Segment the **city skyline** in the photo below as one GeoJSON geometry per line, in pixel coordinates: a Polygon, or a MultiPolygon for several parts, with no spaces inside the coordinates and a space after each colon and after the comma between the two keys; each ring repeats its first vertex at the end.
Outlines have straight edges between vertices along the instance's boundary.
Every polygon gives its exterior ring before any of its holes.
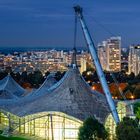
{"type": "MultiPolygon", "coordinates": [[[[83,0],[70,1],[66,1],[62,0],[58,2],[53,0],[49,1],[42,0],[41,2],[36,0],[25,1],[21,0],[13,0],[15,1],[7,0],[0,0],[0,17],[1,15],[0,24],[0,32],[1,30],[0,39],[0,46],[14,46],[21,47],[28,46],[32,47],[41,46],[59,47],[60,46],[65,47],[69,47],[73,46],[74,18],[74,12],[72,7],[76,4],[81,5],[84,9],[84,13],[89,29],[94,40],[96,44],[112,36],[122,36],[122,47],[127,47],[132,44],[139,44],[139,38],[140,34],[139,30],[139,23],[140,19],[138,17],[140,13],[139,6],[140,2],[137,0],[135,0],[135,3],[129,0],[120,1],[122,0],[115,1],[107,0],[98,1],[96,0],[94,1],[90,0],[87,2],[83,0]]],[[[78,39],[77,46],[86,46],[82,31],[80,26],[78,24],[78,39]]]]}

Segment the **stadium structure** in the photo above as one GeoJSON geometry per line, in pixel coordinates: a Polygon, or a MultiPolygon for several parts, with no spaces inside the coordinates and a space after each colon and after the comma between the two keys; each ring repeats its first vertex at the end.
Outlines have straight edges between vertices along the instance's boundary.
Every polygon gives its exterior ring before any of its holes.
{"type": "MultiPolygon", "coordinates": [[[[36,90],[35,95],[30,94],[30,95],[20,98],[16,98],[6,99],[0,98],[0,128],[3,132],[4,135],[12,134],[22,134],[37,137],[41,139],[52,140],[69,140],[71,139],[76,140],[78,135],[78,130],[84,120],[91,116],[96,118],[108,128],[112,137],[115,132],[115,123],[110,110],[108,104],[104,95],[96,91],[91,89],[91,88],[85,81],[81,75],[75,63],[72,63],[72,65],[61,80],[53,85],[47,88],[43,87],[50,81],[46,80],[40,88],[36,90]]],[[[120,102],[116,101],[116,106],[118,109],[120,119],[127,115],[132,115],[132,111],[130,107],[128,102],[120,102]]],[[[17,84],[11,84],[11,87],[18,91],[19,86],[16,87],[17,84]]],[[[5,81],[7,80],[3,80],[3,85],[5,81]]]]}
{"type": "MultiPolygon", "coordinates": [[[[78,132],[79,128],[83,123],[83,121],[89,117],[93,117],[97,119],[101,123],[103,123],[108,130],[110,135],[110,139],[114,139],[117,116],[115,121],[113,114],[116,114],[112,110],[106,96],[96,91],[91,89],[91,88],[86,82],[83,78],[78,69],[76,62],[76,49],[74,49],[72,64],[68,71],[66,73],[61,80],[56,83],[54,81],[50,83],[54,85],[47,84],[48,80],[46,80],[41,87],[29,95],[19,98],[14,96],[18,95],[22,95],[19,89],[19,85],[15,84],[15,81],[10,84],[6,87],[6,91],[9,91],[5,96],[10,98],[3,98],[3,96],[0,96],[0,130],[3,130],[3,135],[9,135],[14,134],[14,135],[18,134],[27,135],[35,138],[47,140],[78,140],[78,132]]],[[[114,106],[118,114],[117,114],[120,120],[125,116],[134,116],[133,112],[132,105],[135,101],[115,101],[111,98],[114,103],[114,106]]],[[[14,81],[11,77],[9,80],[4,79],[0,82],[0,89],[5,89],[3,85],[7,85],[7,81],[14,81]]],[[[102,77],[99,78],[102,79],[102,77]]]]}

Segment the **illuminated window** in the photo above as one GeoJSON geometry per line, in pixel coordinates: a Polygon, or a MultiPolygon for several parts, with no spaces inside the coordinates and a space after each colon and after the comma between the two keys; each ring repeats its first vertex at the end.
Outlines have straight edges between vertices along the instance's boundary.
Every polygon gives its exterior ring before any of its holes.
{"type": "MultiPolygon", "coordinates": [[[[55,113],[57,112],[50,113],[46,113],[48,112],[44,113],[46,114],[42,113],[29,116],[27,116],[24,118],[25,120],[25,124],[21,124],[19,130],[21,130],[20,133],[27,134],[32,136],[36,136],[40,137],[44,139],[51,140],[53,137],[54,139],[55,140],[74,140],[78,138],[78,132],[79,128],[82,124],[82,122],[77,119],[74,118],[62,113],[55,113]]],[[[23,120],[23,118],[21,119],[23,120]]]]}
{"type": "MultiPolygon", "coordinates": [[[[105,124],[105,128],[108,130],[109,134],[111,140],[114,140],[115,138],[115,136],[116,124],[112,116],[112,114],[110,114],[107,118],[105,124]]],[[[126,107],[125,103],[121,102],[119,102],[117,106],[117,109],[120,120],[122,120],[126,115],[126,107]]]]}

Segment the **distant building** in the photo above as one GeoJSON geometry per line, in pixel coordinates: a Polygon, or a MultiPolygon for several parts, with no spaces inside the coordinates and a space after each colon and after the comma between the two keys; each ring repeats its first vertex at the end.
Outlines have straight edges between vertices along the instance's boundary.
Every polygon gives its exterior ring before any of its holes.
{"type": "MultiPolygon", "coordinates": [[[[110,140],[114,140],[116,136],[115,135],[116,124],[113,118],[112,113],[109,107],[105,96],[95,90],[92,90],[86,82],[80,73],[78,69],[76,58],[76,51],[73,51],[73,56],[71,64],[68,70],[63,77],[63,78],[56,83],[51,77],[47,77],[44,83],[37,89],[29,94],[26,94],[25,90],[23,89],[12,79],[10,75],[0,81],[1,96],[0,97],[0,129],[3,133],[2,134],[7,136],[11,134],[24,135],[31,136],[31,139],[58,140],[77,140],[78,138],[79,127],[81,127],[84,121],[89,117],[93,117],[97,119],[101,123],[105,125],[105,127],[108,131],[110,140]],[[49,79],[51,80],[48,86],[49,79]],[[21,98],[23,99],[16,99],[21,98]]],[[[116,100],[115,102],[118,115],[121,121],[125,116],[133,116],[133,109],[129,106],[139,101],[122,101],[116,100]]]]}
{"type": "Polygon", "coordinates": [[[132,71],[135,75],[138,75],[140,72],[140,45],[136,45],[138,46],[130,46],[129,51],[129,65],[128,70],[129,68],[129,75],[132,71]]]}
{"type": "Polygon", "coordinates": [[[85,59],[83,58],[81,58],[81,65],[80,70],[81,74],[85,71],[87,70],[87,64],[85,63],[87,63],[85,59]]]}
{"type": "Polygon", "coordinates": [[[108,41],[103,41],[102,44],[98,45],[98,53],[100,61],[101,64],[104,70],[116,72],[119,71],[121,71],[121,38],[119,37],[112,37],[109,39],[106,40],[108,41]]]}
{"type": "Polygon", "coordinates": [[[128,48],[121,48],[121,70],[128,72],[128,57],[129,53],[128,48]]]}
{"type": "Polygon", "coordinates": [[[100,61],[100,62],[102,66],[103,70],[107,70],[107,59],[106,46],[106,41],[103,41],[101,45],[100,43],[98,46],[98,54],[100,61]]]}

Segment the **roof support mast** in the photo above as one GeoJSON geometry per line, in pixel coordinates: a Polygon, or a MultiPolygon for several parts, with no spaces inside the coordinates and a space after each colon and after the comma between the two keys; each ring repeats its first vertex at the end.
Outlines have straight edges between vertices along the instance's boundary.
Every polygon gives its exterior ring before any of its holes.
{"type": "Polygon", "coordinates": [[[99,58],[98,58],[96,49],[90,34],[86,25],[84,18],[83,19],[82,8],[79,6],[75,6],[74,8],[76,16],[79,18],[82,28],[86,41],[90,51],[92,57],[94,61],[95,66],[97,71],[98,76],[101,83],[102,87],[107,99],[107,101],[111,110],[113,117],[117,125],[117,122],[118,124],[120,120],[119,119],[118,115],[114,102],[110,93],[109,88],[107,84],[107,82],[105,78],[105,76],[102,69],[101,65],[99,61],[99,58]]]}

